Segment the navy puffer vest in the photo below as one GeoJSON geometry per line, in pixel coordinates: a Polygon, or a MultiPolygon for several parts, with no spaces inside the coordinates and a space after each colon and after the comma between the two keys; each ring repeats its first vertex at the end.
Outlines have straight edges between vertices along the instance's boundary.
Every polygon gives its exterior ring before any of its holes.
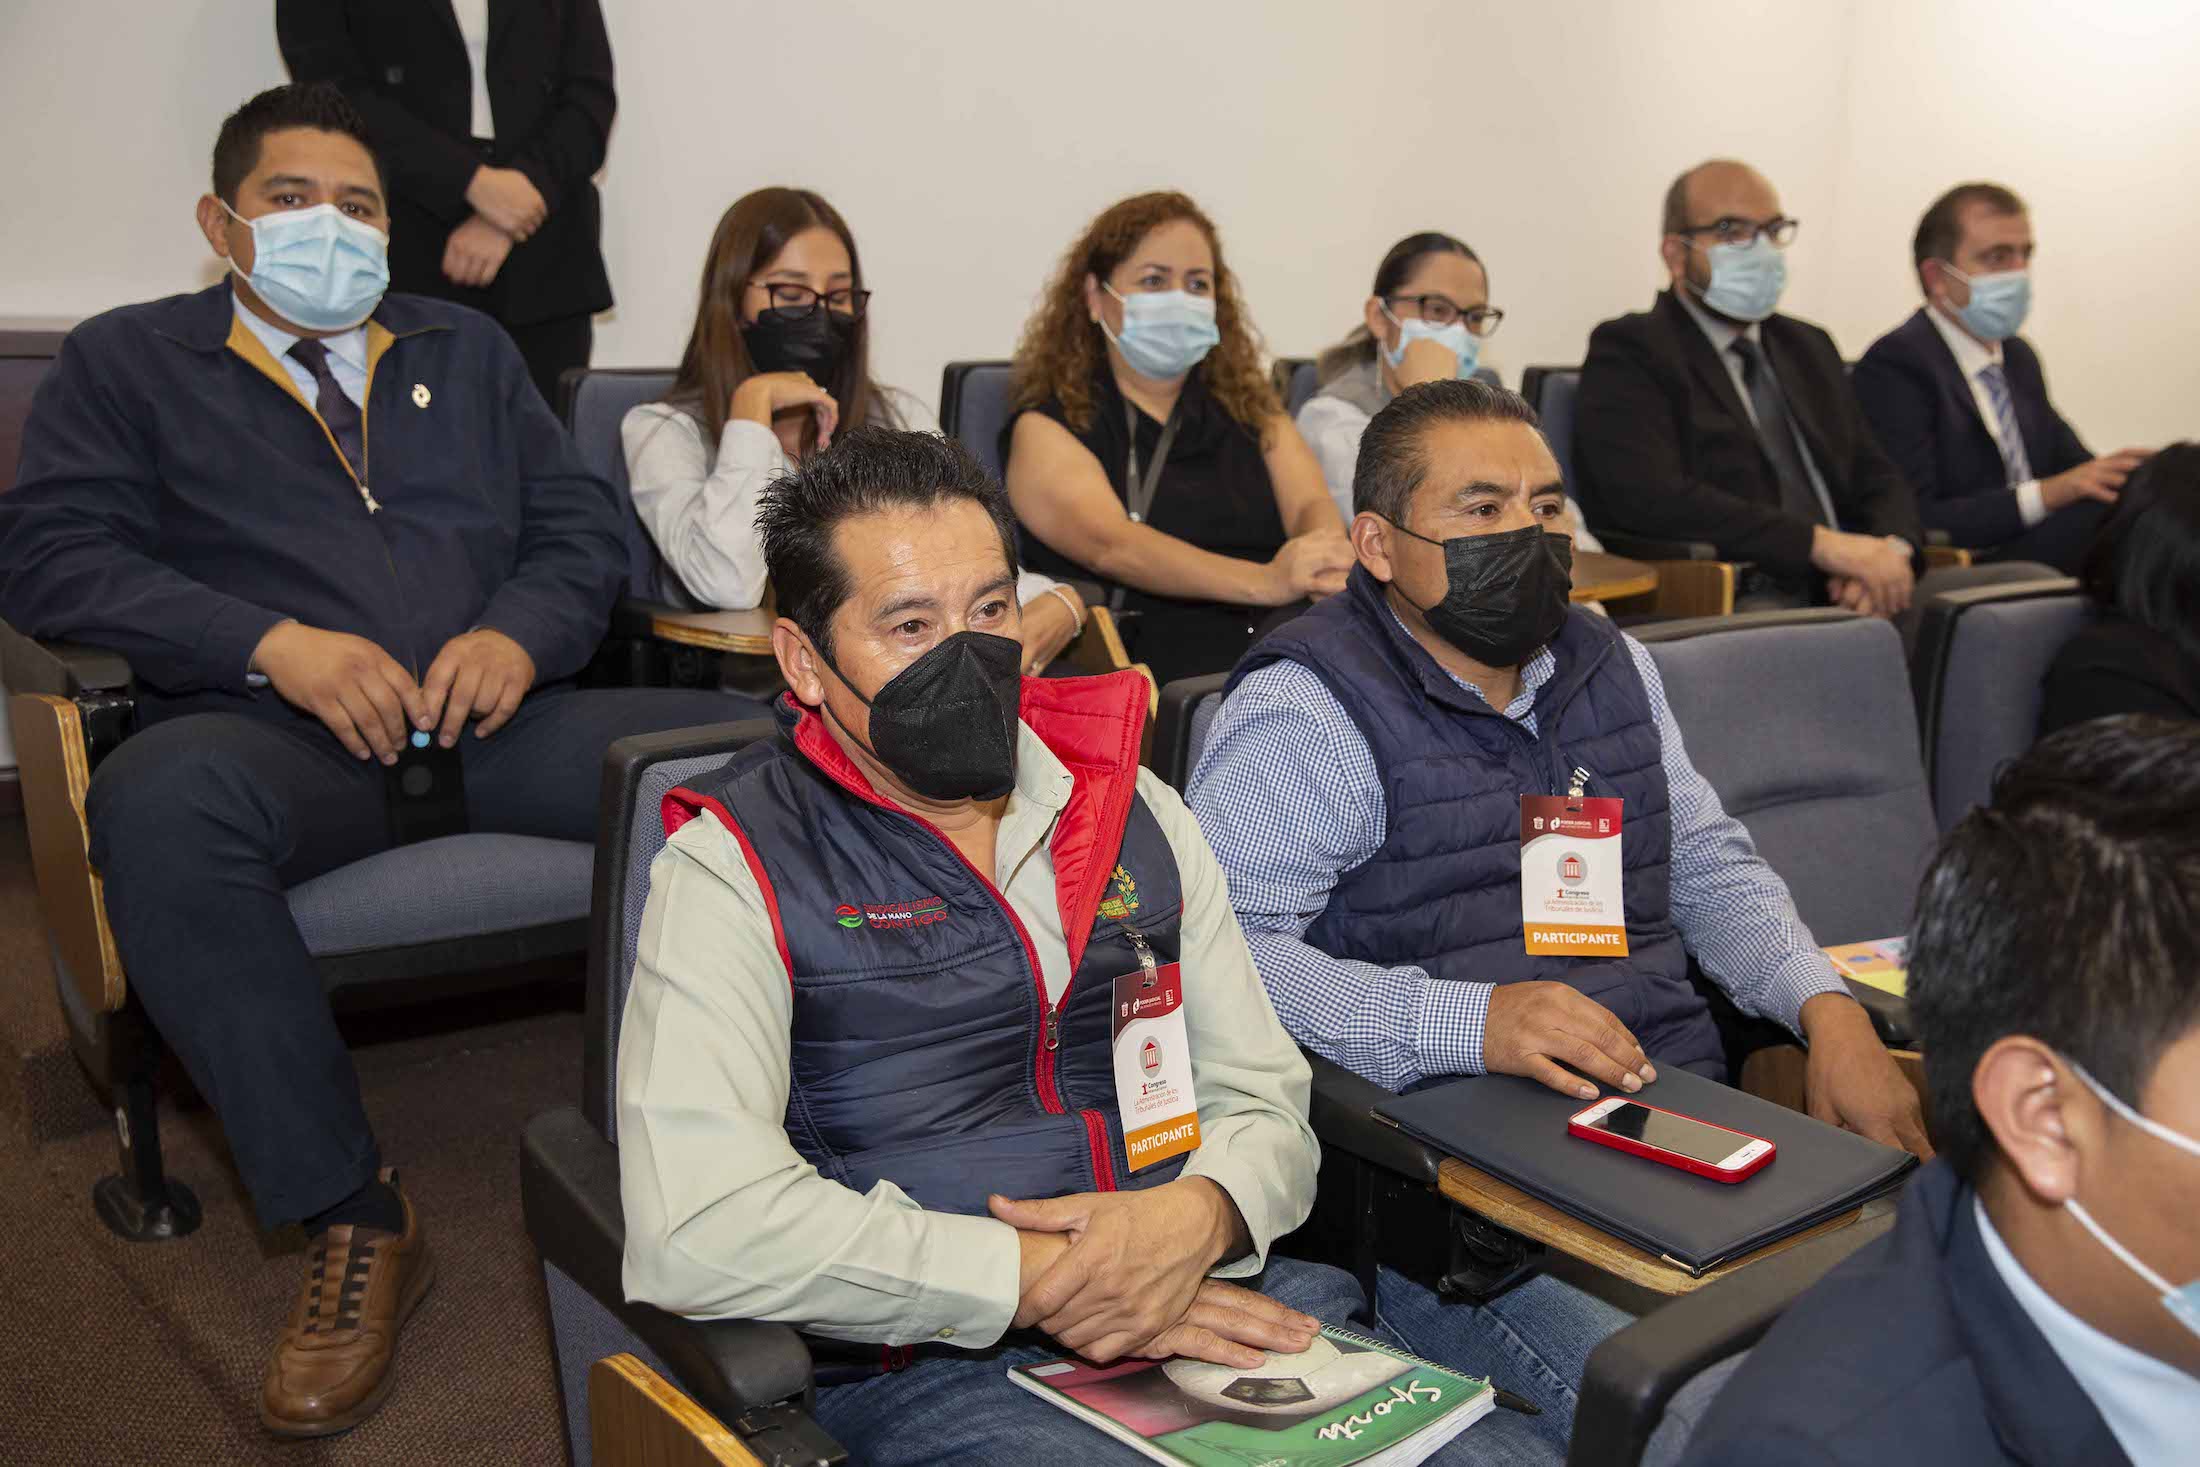
{"type": "Polygon", "coordinates": [[[1355,567],[1345,593],[1330,598],[1265,638],[1235,670],[1232,686],[1258,667],[1289,659],[1319,676],[1355,722],[1381,774],[1387,814],[1385,842],[1368,861],[1342,875],[1305,940],[1333,956],[1390,966],[1417,965],[1439,979],[1496,982],[1562,980],[1605,1006],[1627,1026],[1653,1060],[1723,1072],[1720,1043],[1706,1003],[1689,983],[1687,957],[1671,915],[1669,876],[1671,825],[1660,740],[1645,687],[1619,632],[1602,618],[1572,610],[1550,647],[1557,669],[1535,698],[1536,736],[1454,681],[1399,624],[1377,580],[1355,567]],[[1575,767],[1588,770],[1585,795],[1623,798],[1623,892],[1629,956],[1587,959],[1526,954],[1521,911],[1519,801],[1523,794],[1565,795],[1575,767]]]}
{"type": "Polygon", "coordinates": [[[984,1215],[988,1193],[1027,1199],[1159,1184],[1181,1172],[1182,1156],[1131,1173],[1125,1158],[1111,1062],[1112,980],[1141,966],[1124,924],[1137,928],[1165,965],[1180,952],[1181,890],[1172,851],[1134,786],[1149,693],[1140,675],[1024,681],[1022,717],[1075,776],[1074,792],[1050,839],[1073,979],[1050,1009],[1029,935],[1003,896],[934,827],[877,794],[812,711],[781,703],[782,736],[750,746],[709,779],[665,797],[668,831],[706,808],[735,834],[764,895],[793,989],[792,1086],[784,1126],[797,1151],[823,1174],[860,1192],[888,1179],[926,1209],[984,1215]]]}

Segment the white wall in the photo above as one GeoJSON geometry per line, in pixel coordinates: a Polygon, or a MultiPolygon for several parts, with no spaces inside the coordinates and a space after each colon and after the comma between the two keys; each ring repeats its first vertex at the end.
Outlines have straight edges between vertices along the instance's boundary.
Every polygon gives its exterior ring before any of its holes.
{"type": "MultiPolygon", "coordinates": [[[[621,305],[599,325],[599,363],[668,363],[683,343],[710,226],[732,197],[766,181],[821,189],[850,217],[867,258],[882,378],[933,399],[943,361],[1006,354],[1048,269],[1088,216],[1124,193],[1165,184],[1188,189],[1214,214],[1272,350],[1307,355],[1349,327],[1380,252],[1406,231],[1444,227],[1483,251],[1508,322],[1487,353],[1512,381],[1527,363],[1576,361],[1592,324],[1651,297],[1659,196],[1676,169],[1711,153],[1737,153],[1766,169],[1804,225],[1788,305],[1829,325],[1852,356],[1913,306],[1906,242],[1921,207],[1946,183],[1978,174],[2007,181],[2031,198],[2042,248],[2034,325],[2063,407],[2098,448],[2200,431],[2200,295],[2184,265],[2200,216],[2188,169],[2200,151],[2200,10],[2181,0],[1967,0],[1760,4],[1608,0],[1537,7],[1414,0],[1352,5],[1195,0],[1154,15],[1045,0],[768,6],[717,0],[605,0],[623,99],[605,178],[608,252],[621,305]]],[[[0,16],[0,316],[79,314],[213,279],[190,215],[218,118],[249,91],[282,78],[266,0],[7,0],[0,16]]]]}

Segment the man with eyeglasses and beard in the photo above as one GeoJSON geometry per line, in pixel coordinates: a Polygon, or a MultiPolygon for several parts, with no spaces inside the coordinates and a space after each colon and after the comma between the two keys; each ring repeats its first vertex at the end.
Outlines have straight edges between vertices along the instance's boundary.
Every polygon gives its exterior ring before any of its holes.
{"type": "Polygon", "coordinates": [[[1706,161],[1675,179],[1665,198],[1660,255],[1671,281],[1650,310],[1605,322],[1593,332],[1581,374],[1574,452],[1580,498],[1598,528],[1668,541],[1710,543],[1720,558],[1745,563],[1735,605],[1738,611],[1830,603],[1889,618],[1904,612],[1913,600],[1923,538],[1912,490],[1872,435],[1847,382],[1839,351],[1823,328],[1777,312],[1787,278],[1785,251],[1799,229],[1768,180],[1744,163],[1706,161]]]}

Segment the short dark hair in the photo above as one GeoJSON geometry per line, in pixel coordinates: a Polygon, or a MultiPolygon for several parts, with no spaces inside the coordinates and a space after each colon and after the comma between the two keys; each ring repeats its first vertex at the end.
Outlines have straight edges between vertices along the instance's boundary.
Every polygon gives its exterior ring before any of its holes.
{"type": "Polygon", "coordinates": [[[1924,878],[1911,940],[1907,985],[1931,1094],[1936,1147],[1962,1175],[1975,1182],[1995,1150],[1972,1097],[1972,1077],[1985,1050],[2004,1037],[2024,1034],[2052,1047],[2135,1108],[2164,1050],[2200,1020],[2200,723],[2125,714],[2060,730],[2009,765],[1996,779],[1990,804],[1972,811],[1945,837],[1924,878]]]}
{"type": "Polygon", "coordinates": [[[2020,196],[2003,186],[1988,182],[1967,182],[1948,190],[1929,207],[1921,219],[1913,239],[1913,266],[1920,271],[1927,260],[1951,261],[1962,237],[1962,212],[1972,203],[1984,204],[1990,213],[1998,215],[2021,215],[2028,211],[2020,196]]]}
{"type": "Polygon", "coordinates": [[[312,129],[346,135],[359,142],[375,165],[377,181],[386,185],[386,177],[366,123],[339,88],[328,82],[294,83],[269,89],[253,96],[223,121],[212,154],[212,192],[233,207],[242,182],[258,165],[264,140],[270,133],[292,129],[312,129]]]}
{"type": "Polygon", "coordinates": [[[935,434],[866,425],[850,431],[765,487],[756,513],[767,569],[780,608],[829,658],[832,654],[830,620],[855,590],[833,543],[836,528],[846,519],[895,507],[925,508],[950,500],[970,500],[985,509],[997,530],[1010,575],[1018,571],[1015,522],[1003,487],[960,442],[935,434]]]}
{"type": "Polygon", "coordinates": [[[1510,421],[1541,431],[1535,410],[1518,394],[1470,379],[1449,379],[1407,387],[1375,415],[1361,435],[1353,482],[1355,514],[1368,511],[1403,526],[1413,494],[1428,471],[1425,437],[1428,428],[1439,422],[1510,421]]]}
{"type": "Polygon", "coordinates": [[[2169,637],[2193,662],[2200,662],[2200,442],[2187,440],[2159,450],[2133,474],[2093,540],[2082,569],[2084,588],[2094,604],[2169,637]]]}

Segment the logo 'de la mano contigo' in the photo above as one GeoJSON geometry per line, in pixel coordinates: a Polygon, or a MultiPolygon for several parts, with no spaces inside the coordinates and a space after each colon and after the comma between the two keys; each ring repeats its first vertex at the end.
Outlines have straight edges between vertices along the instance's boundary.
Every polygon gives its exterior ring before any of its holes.
{"type": "Polygon", "coordinates": [[[912,901],[849,903],[838,904],[834,910],[834,921],[844,929],[855,930],[867,926],[877,929],[906,929],[943,922],[950,916],[947,903],[938,896],[927,896],[912,901]]]}

